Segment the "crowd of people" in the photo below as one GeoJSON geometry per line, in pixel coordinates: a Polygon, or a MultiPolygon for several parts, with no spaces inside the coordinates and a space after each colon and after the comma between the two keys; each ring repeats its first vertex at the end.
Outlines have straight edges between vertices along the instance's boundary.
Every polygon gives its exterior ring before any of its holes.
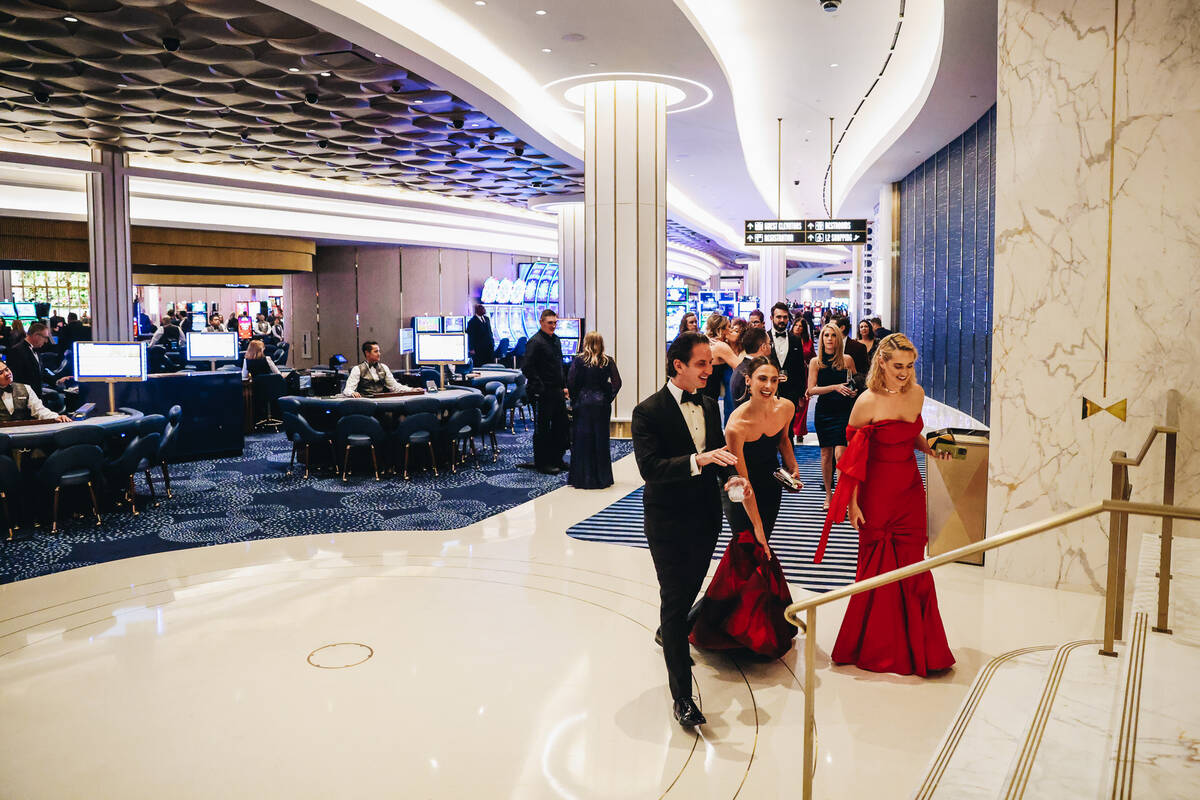
{"type": "MultiPolygon", "coordinates": [[[[663,649],[676,722],[688,728],[707,722],[692,696],[690,645],[717,650],[735,649],[775,658],[790,649],[795,632],[782,615],[791,598],[782,569],[769,544],[786,492],[803,490],[794,446],[807,434],[808,405],[815,402],[811,419],[821,453],[825,519],[812,559],[821,562],[833,523],[849,519],[859,539],[857,578],[861,580],[922,559],[927,538],[924,489],[914,451],[941,459],[922,435],[924,392],[915,381],[916,348],[904,335],[886,330],[879,318],[861,320],[854,329],[847,317],[826,312],[818,324],[811,311],[798,313],[782,302],[734,320],[715,313],[703,321],[688,313],[668,350],[667,385],[635,407],[632,425],[635,455],[644,484],[644,528],[660,585],[660,628],[655,638],[663,649]],[[713,555],[724,516],[734,534],[702,598],[696,602],[713,555]]],[[[940,618],[932,576],[926,573],[852,597],[832,654],[833,661],[872,671],[926,676],[955,664],[940,618]]]]}

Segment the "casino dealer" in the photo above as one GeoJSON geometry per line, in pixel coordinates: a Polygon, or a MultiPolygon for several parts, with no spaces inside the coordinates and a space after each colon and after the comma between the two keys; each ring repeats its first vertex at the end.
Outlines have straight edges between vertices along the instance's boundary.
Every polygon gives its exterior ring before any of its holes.
{"type": "Polygon", "coordinates": [[[351,397],[370,397],[379,394],[401,392],[402,388],[396,380],[387,366],[380,361],[381,354],[378,342],[368,341],[362,344],[362,350],[365,360],[351,370],[342,394],[351,397]]]}
{"type": "Polygon", "coordinates": [[[0,362],[0,422],[7,422],[36,419],[41,420],[56,420],[60,422],[71,422],[70,418],[47,409],[28,385],[14,382],[12,372],[6,364],[0,362]]]}

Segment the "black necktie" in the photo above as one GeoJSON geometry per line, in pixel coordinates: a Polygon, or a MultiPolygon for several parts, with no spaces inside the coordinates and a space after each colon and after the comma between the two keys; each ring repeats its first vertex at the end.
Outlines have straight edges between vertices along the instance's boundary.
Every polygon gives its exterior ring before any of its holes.
{"type": "Polygon", "coordinates": [[[703,406],[702,397],[699,393],[695,393],[684,391],[681,398],[681,403],[692,403],[698,406],[703,406]]]}

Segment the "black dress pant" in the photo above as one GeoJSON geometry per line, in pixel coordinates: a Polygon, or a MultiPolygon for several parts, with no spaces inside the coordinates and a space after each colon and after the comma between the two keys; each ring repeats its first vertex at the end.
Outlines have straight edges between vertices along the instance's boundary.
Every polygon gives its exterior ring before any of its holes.
{"type": "Polygon", "coordinates": [[[692,697],[691,662],[688,639],[691,628],[689,615],[711,563],[720,529],[719,516],[714,525],[686,528],[680,527],[665,533],[647,530],[647,536],[660,587],[660,620],[664,659],[667,667],[670,689],[673,699],[680,700],[692,697]]]}
{"type": "Polygon", "coordinates": [[[538,396],[534,403],[534,419],[535,427],[533,437],[534,465],[541,469],[556,467],[562,462],[569,443],[568,418],[565,399],[560,389],[553,389],[538,396]]]}

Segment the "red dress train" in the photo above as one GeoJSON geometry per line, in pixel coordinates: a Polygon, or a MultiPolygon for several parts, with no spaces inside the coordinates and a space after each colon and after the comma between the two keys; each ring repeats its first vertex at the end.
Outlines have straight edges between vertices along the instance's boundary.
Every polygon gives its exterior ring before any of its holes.
{"type": "MultiPolygon", "coordinates": [[[[916,421],[886,420],[859,428],[847,427],[847,447],[837,465],[840,477],[813,562],[820,562],[832,523],[844,521],[853,487],[859,486],[858,502],[865,521],[859,533],[859,547],[856,580],[861,581],[923,559],[927,540],[925,491],[914,455],[914,439],[923,431],[920,416],[916,421]]],[[[921,675],[949,668],[955,661],[948,645],[938,607],[932,575],[928,572],[851,597],[831,658],[836,664],[852,664],[869,671],[921,675]]]]}

